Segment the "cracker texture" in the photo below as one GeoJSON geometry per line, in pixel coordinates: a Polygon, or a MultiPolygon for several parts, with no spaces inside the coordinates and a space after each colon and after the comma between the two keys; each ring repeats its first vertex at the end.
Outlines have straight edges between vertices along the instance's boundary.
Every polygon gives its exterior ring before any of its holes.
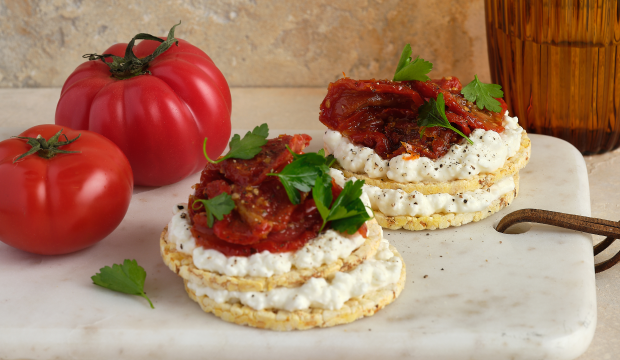
{"type": "Polygon", "coordinates": [[[317,268],[307,269],[300,269],[292,268],[290,272],[269,277],[255,277],[247,276],[241,277],[224,275],[210,271],[198,269],[194,264],[191,255],[177,251],[175,244],[167,241],[167,226],[162,232],[160,238],[160,252],[166,265],[185,280],[201,286],[207,286],[215,289],[233,291],[247,291],[265,292],[277,287],[298,287],[312,277],[329,278],[339,271],[349,271],[365,260],[372,257],[377,251],[382,239],[382,229],[375,220],[367,221],[368,237],[363,244],[345,259],[339,259],[332,263],[323,265],[317,268]]]}
{"type": "Polygon", "coordinates": [[[389,216],[378,210],[374,210],[375,218],[380,226],[391,230],[404,229],[413,231],[442,229],[479,221],[486,218],[507,206],[518,196],[519,182],[519,170],[526,166],[531,156],[531,141],[524,130],[521,139],[520,148],[513,156],[508,159],[503,166],[492,173],[478,175],[470,179],[441,182],[400,183],[386,178],[377,179],[368,177],[364,174],[353,173],[343,169],[339,166],[334,166],[343,172],[346,180],[352,177],[365,180],[366,184],[384,189],[396,190],[400,189],[408,193],[417,191],[425,195],[444,193],[452,195],[457,195],[464,192],[487,188],[511,175],[515,182],[515,190],[505,194],[493,202],[484,210],[466,213],[437,213],[427,216],[411,216],[407,215],[389,216]]]}
{"type": "Polygon", "coordinates": [[[493,202],[485,209],[477,212],[461,213],[448,213],[444,214],[440,213],[433,214],[429,216],[421,216],[417,217],[405,215],[399,216],[387,216],[378,210],[374,210],[375,218],[382,227],[393,230],[404,228],[403,229],[415,231],[422,230],[432,230],[460,226],[469,223],[479,221],[486,218],[507,206],[517,197],[519,186],[519,173],[512,175],[515,182],[515,187],[514,191],[508,192],[493,202]]]}
{"type": "Polygon", "coordinates": [[[403,259],[393,246],[390,246],[390,250],[401,259],[403,265],[398,282],[368,293],[359,298],[353,298],[347,301],[341,309],[335,310],[313,309],[291,311],[281,310],[257,310],[242,304],[217,303],[206,296],[197,296],[187,285],[188,281],[184,280],[185,288],[190,298],[198,303],[205,312],[212,313],[224,320],[236,324],[279,331],[304,330],[316,327],[329,327],[352,322],[360,318],[373,315],[378,311],[395,300],[400,294],[404,287],[406,276],[406,269],[403,259]]]}
{"type": "Polygon", "coordinates": [[[469,179],[462,179],[444,182],[399,183],[386,177],[382,178],[371,178],[364,174],[355,173],[343,169],[339,166],[333,166],[342,171],[345,179],[353,177],[361,180],[365,180],[366,184],[378,187],[382,189],[390,189],[394,190],[401,189],[409,194],[415,190],[425,195],[441,193],[445,193],[453,195],[482,188],[487,188],[509,176],[513,176],[528,163],[531,155],[531,141],[524,130],[521,139],[520,148],[512,157],[508,158],[504,165],[493,173],[483,174],[479,174],[469,179]]]}

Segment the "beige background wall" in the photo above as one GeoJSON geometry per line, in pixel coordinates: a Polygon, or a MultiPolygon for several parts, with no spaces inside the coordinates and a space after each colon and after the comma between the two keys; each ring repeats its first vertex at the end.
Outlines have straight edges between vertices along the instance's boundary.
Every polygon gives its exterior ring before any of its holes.
{"type": "Polygon", "coordinates": [[[433,78],[453,74],[466,83],[476,74],[484,81],[490,81],[486,51],[483,0],[412,0],[408,1],[386,0],[299,1],[223,0],[202,1],[194,0],[142,0],[121,2],[116,0],[0,0],[0,87],[59,87],[82,59],[83,54],[103,51],[112,43],[129,41],[134,34],[144,32],[162,36],[181,19],[183,23],[177,29],[176,35],[193,43],[209,54],[227,78],[231,86],[324,86],[342,76],[342,72],[353,78],[391,78],[404,44],[411,43],[414,53],[434,63],[433,78]]]}

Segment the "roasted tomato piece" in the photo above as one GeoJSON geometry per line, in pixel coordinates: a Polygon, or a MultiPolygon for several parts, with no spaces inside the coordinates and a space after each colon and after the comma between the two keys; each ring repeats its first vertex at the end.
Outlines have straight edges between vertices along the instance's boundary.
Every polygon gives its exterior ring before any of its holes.
{"type": "Polygon", "coordinates": [[[451,124],[467,136],[476,128],[502,132],[503,114],[506,108],[505,103],[499,99],[504,111],[497,113],[479,109],[461,95],[462,85],[456,76],[422,82],[418,81],[395,82],[387,80],[363,80],[341,79],[329,85],[327,94],[321,105],[320,121],[330,129],[338,131],[354,143],[371,148],[384,159],[389,159],[404,153],[409,153],[415,157],[424,156],[435,160],[444,155],[454,143],[460,142],[462,138],[451,130],[437,127],[425,129],[425,136],[420,138],[420,129],[417,124],[419,107],[424,104],[425,99],[436,99],[439,93],[443,94],[446,106],[446,117],[451,124]]]}
{"type": "Polygon", "coordinates": [[[469,136],[472,130],[469,126],[468,120],[457,114],[453,113],[453,112],[448,110],[445,114],[448,120],[451,124],[452,125],[462,132],[463,132],[464,135],[469,136]]]}
{"type": "MultiPolygon", "coordinates": [[[[491,130],[501,132],[504,130],[502,124],[503,116],[503,112],[499,113],[491,112],[487,110],[481,110],[476,106],[464,98],[460,92],[456,93],[444,89],[438,84],[430,80],[425,82],[417,81],[411,82],[411,86],[417,90],[423,97],[436,99],[439,93],[443,94],[446,106],[452,112],[465,118],[471,128],[481,128],[485,130],[491,130]]],[[[453,77],[452,79],[457,79],[453,77]]]]}
{"type": "MultiPolygon", "coordinates": [[[[201,184],[200,188],[207,189],[199,196],[212,198],[223,192],[230,193],[236,205],[235,210],[220,220],[215,220],[212,228],[208,227],[206,213],[190,210],[193,225],[191,230],[199,245],[207,249],[214,249],[228,256],[249,256],[257,252],[268,251],[273,253],[295,251],[301,248],[311,239],[317,236],[323,222],[313,199],[306,193],[302,193],[301,202],[297,206],[291,203],[278,177],[267,177],[264,181],[256,186],[233,184],[229,179],[217,180],[207,184],[201,184]]],[[[334,201],[343,189],[332,181],[332,194],[334,201]]],[[[367,229],[362,227],[360,231],[365,237],[367,229]]],[[[190,205],[197,196],[197,194],[190,197],[190,205]]]]}
{"type": "Polygon", "coordinates": [[[205,193],[209,199],[213,198],[223,193],[230,194],[232,191],[231,186],[224,180],[216,180],[206,184],[205,189],[205,193]]]}
{"type": "Polygon", "coordinates": [[[460,94],[460,93],[462,89],[462,85],[459,79],[455,77],[445,77],[441,79],[430,80],[441,88],[445,90],[449,91],[454,94],[460,94]]]}
{"type": "MultiPolygon", "coordinates": [[[[246,186],[232,185],[232,197],[235,202],[235,208],[234,215],[217,223],[214,228],[215,234],[220,238],[234,244],[254,244],[266,238],[269,233],[280,231],[286,228],[291,220],[291,215],[297,207],[291,203],[286,192],[277,177],[270,177],[258,186],[246,186]]],[[[306,195],[303,195],[302,202],[306,195]]]]}
{"type": "Polygon", "coordinates": [[[220,252],[228,256],[248,256],[265,251],[273,253],[296,251],[303,247],[314,235],[299,237],[294,239],[290,239],[286,242],[282,243],[278,243],[270,241],[265,241],[251,245],[242,245],[229,243],[216,237],[211,229],[210,233],[194,233],[194,230],[192,229],[193,234],[196,239],[197,245],[201,246],[206,249],[212,249],[220,252]]]}
{"type": "Polygon", "coordinates": [[[355,80],[348,78],[344,78],[329,84],[327,96],[323,101],[320,107],[320,111],[319,120],[331,129],[341,131],[345,130],[351,126],[345,126],[341,127],[342,122],[347,119],[358,110],[365,108],[378,108],[382,110],[387,108],[406,109],[416,109],[424,103],[424,101],[418,92],[413,89],[406,83],[398,83],[387,80],[355,80]]]}
{"type": "MultiPolygon", "coordinates": [[[[300,154],[312,139],[307,135],[293,135],[270,139],[257,156],[250,160],[234,159],[227,159],[218,164],[208,164],[201,175],[201,182],[195,185],[195,193],[189,198],[192,233],[200,245],[208,249],[215,249],[229,256],[248,256],[257,252],[268,251],[275,252],[294,251],[300,248],[309,240],[317,236],[323,222],[312,198],[306,193],[302,193],[300,205],[292,204],[278,177],[266,175],[271,172],[278,172],[294,159],[286,147],[300,154]],[[229,193],[235,204],[235,209],[221,220],[215,220],[212,229],[207,225],[207,217],[203,206],[194,199],[212,199],[222,193],[229,193]]],[[[332,193],[335,199],[342,189],[333,182],[332,193]]]]}
{"type": "MultiPolygon", "coordinates": [[[[233,196],[236,206],[236,210],[244,221],[250,224],[265,222],[272,223],[272,230],[278,231],[285,227],[295,207],[290,201],[284,188],[277,177],[270,177],[258,186],[250,186],[242,187],[235,185],[233,196]]],[[[302,203],[307,194],[303,193],[302,196],[302,203]]]]}
{"type": "Polygon", "coordinates": [[[311,198],[303,203],[294,207],[294,213],[282,229],[278,231],[273,231],[268,221],[250,226],[242,221],[236,212],[226,216],[224,220],[216,222],[213,229],[205,228],[206,222],[200,214],[195,217],[192,232],[199,245],[205,248],[218,250],[228,256],[247,256],[264,251],[268,251],[273,253],[295,251],[304,246],[308,240],[316,237],[322,224],[322,220],[311,198]]]}
{"type": "Polygon", "coordinates": [[[274,139],[270,139],[266,145],[264,145],[262,151],[252,159],[247,160],[235,159],[228,159],[222,162],[221,169],[225,177],[232,182],[242,186],[259,184],[264,180],[268,173],[279,172],[285,166],[292,161],[292,156],[285,147],[288,146],[294,152],[299,153],[310,143],[311,137],[304,134],[291,136],[287,135],[282,135],[274,139]]]}
{"type": "Polygon", "coordinates": [[[230,243],[245,245],[256,243],[263,239],[266,239],[272,228],[272,224],[266,221],[250,223],[243,221],[238,212],[233,211],[231,214],[227,215],[220,221],[216,221],[213,227],[214,234],[219,238],[230,243]]]}

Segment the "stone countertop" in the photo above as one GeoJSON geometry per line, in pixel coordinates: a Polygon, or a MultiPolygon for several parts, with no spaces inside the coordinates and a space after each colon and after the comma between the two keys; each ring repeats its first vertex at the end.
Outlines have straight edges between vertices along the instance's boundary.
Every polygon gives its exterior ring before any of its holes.
{"type": "MultiPolygon", "coordinates": [[[[233,88],[232,93],[234,107],[232,120],[234,128],[249,128],[267,121],[272,129],[311,130],[323,130],[323,125],[317,119],[319,105],[325,94],[324,88],[233,88]]],[[[620,307],[620,265],[596,275],[598,312],[598,322],[595,335],[590,347],[578,360],[615,359],[620,352],[620,307]]],[[[0,127],[16,127],[25,128],[44,123],[53,123],[56,103],[61,89],[0,89],[0,127]]],[[[616,189],[620,188],[620,149],[610,153],[585,157],[589,176],[592,216],[612,220],[620,220],[620,192],[616,189]]],[[[597,263],[620,251],[620,244],[616,243],[596,258],[597,263]]],[[[595,237],[594,242],[600,241],[600,237],[595,237]]]]}

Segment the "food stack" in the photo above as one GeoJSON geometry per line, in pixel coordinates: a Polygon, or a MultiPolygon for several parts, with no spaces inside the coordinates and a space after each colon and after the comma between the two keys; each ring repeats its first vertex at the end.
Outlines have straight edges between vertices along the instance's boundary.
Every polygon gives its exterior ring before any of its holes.
{"type": "Polygon", "coordinates": [[[456,77],[425,81],[357,80],[344,78],[330,84],[327,95],[321,106],[320,121],[328,127],[324,137],[324,150],[335,157],[336,161],[330,173],[339,185],[349,180],[364,180],[363,192],[368,196],[377,221],[384,228],[416,230],[447,228],[481,220],[509,205],[519,193],[519,171],[530,161],[531,143],[526,133],[518,124],[518,119],[508,116],[507,107],[501,98],[494,99],[486,92],[488,104],[467,100],[473,88],[478,89],[498,85],[480,83],[477,78],[464,88],[456,77]]]}
{"type": "Polygon", "coordinates": [[[405,268],[401,255],[383,237],[382,229],[366,210],[360,186],[350,183],[339,186],[333,183],[327,172],[332,159],[316,153],[301,154],[311,139],[306,135],[282,136],[267,141],[266,126],[257,128],[242,139],[232,139],[230,152],[218,163],[209,163],[202,173],[200,183],[196,184],[187,204],[175,205],[173,218],[160,237],[160,250],[165,263],[183,279],[187,293],[202,309],[230,322],[273,330],[289,330],[331,326],[350,322],[373,314],[397,298],[404,286],[405,268]],[[239,150],[259,137],[264,137],[254,154],[240,154],[239,150]],[[294,180],[286,174],[306,174],[307,185],[294,180]]]}

